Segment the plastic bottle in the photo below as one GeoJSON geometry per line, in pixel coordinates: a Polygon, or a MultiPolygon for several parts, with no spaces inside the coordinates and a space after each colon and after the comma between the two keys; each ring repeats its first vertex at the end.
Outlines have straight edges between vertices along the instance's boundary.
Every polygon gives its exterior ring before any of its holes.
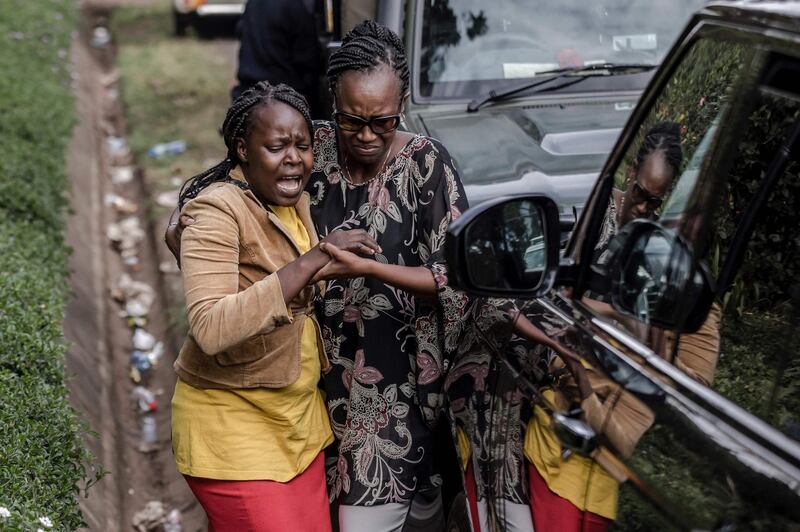
{"type": "Polygon", "coordinates": [[[157,409],[157,402],[154,393],[142,386],[135,386],[132,392],[132,395],[138,402],[139,409],[143,412],[150,412],[157,409]]]}
{"type": "Polygon", "coordinates": [[[147,351],[152,350],[156,343],[156,338],[151,334],[141,328],[136,328],[133,335],[133,343],[134,349],[141,351],[147,351]]]}
{"type": "Polygon", "coordinates": [[[182,532],[182,515],[179,509],[175,508],[170,511],[163,523],[164,532],[182,532]]]}
{"type": "Polygon", "coordinates": [[[141,418],[141,430],[139,448],[140,452],[149,452],[155,450],[157,439],[157,429],[156,420],[153,415],[148,414],[141,418]]]}
{"type": "Polygon", "coordinates": [[[168,155],[177,155],[186,151],[186,142],[183,140],[176,140],[170,142],[157,144],[151,147],[148,151],[148,156],[152,158],[159,158],[168,155]]]}

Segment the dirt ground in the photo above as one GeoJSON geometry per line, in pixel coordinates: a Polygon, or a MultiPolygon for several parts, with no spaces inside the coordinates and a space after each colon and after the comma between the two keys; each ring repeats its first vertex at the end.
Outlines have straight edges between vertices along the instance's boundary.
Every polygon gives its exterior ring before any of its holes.
{"type": "MultiPolygon", "coordinates": [[[[72,403],[82,413],[96,436],[87,438],[87,443],[108,474],[81,503],[89,529],[103,531],[132,530],[134,516],[150,501],[161,501],[167,511],[178,508],[182,513],[184,531],[206,530],[204,514],[175,468],[170,446],[170,402],[176,380],[172,367],[181,338],[168,327],[167,308],[175,303],[165,296],[165,287],[179,282],[179,276],[159,271],[159,264],[169,259],[160,238],[165,224],[163,217],[150,215],[153,194],[139,170],[128,183],[114,183],[110,178],[114,162],[107,146],[108,135],[125,137],[126,123],[118,95],[113,42],[98,48],[90,45],[95,25],[106,25],[110,8],[125,4],[148,4],[152,1],[94,1],[82,3],[83,19],[80,32],[74,38],[72,54],[77,121],[68,156],[73,214],[68,221],[67,240],[73,250],[70,263],[73,296],[64,322],[65,334],[70,347],[67,362],[72,403]],[[129,375],[133,329],[120,315],[121,305],[112,299],[111,290],[121,274],[128,272],[135,280],[145,282],[155,290],[155,299],[143,328],[165,344],[165,351],[158,364],[143,376],[142,383],[155,392],[158,407],[154,414],[157,439],[150,452],[140,451],[142,414],[130,396],[135,384],[129,375]],[[124,264],[120,254],[107,237],[107,225],[124,217],[105,201],[111,192],[140,206],[135,214],[144,230],[145,238],[138,246],[138,264],[124,264]]],[[[232,58],[234,43],[228,40],[218,42],[232,58]]]]}

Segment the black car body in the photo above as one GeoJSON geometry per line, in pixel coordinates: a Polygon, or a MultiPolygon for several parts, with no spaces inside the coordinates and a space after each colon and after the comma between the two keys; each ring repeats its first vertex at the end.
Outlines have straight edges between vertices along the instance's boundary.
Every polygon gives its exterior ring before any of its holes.
{"type": "Polygon", "coordinates": [[[528,198],[496,199],[472,209],[451,226],[447,249],[452,282],[478,295],[517,298],[528,319],[583,361],[583,368],[616,392],[602,423],[592,422],[581,410],[563,411],[543,399],[542,390],[559,386],[505,352],[499,354],[533,404],[547,407],[566,455],[572,450],[589,456],[623,482],[616,528],[630,530],[662,529],[797,530],[800,524],[800,209],[800,2],[714,2],[696,13],[652,79],[605,164],[562,257],[558,256],[558,218],[549,189],[528,188],[528,198]],[[637,156],[653,126],[666,121],[678,122],[683,162],[667,193],[646,216],[626,218],[625,200],[640,178],[637,156]],[[511,216],[531,218],[527,230],[513,238],[525,238],[531,245],[508,245],[499,234],[485,242],[485,233],[471,229],[511,216]],[[609,429],[615,415],[622,415],[625,401],[636,405],[645,420],[628,432],[625,444],[609,429]]]}

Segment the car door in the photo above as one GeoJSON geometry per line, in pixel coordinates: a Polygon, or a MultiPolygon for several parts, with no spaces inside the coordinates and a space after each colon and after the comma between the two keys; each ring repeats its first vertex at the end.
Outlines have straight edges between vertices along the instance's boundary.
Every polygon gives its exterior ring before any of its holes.
{"type": "MultiPolygon", "coordinates": [[[[800,363],[798,309],[798,185],[797,142],[800,99],[796,83],[800,54],[793,34],[703,17],[671,54],[626,129],[593,194],[568,251],[575,285],[549,298],[528,305],[527,315],[544,330],[558,330],[558,341],[582,357],[603,407],[596,412],[571,414],[587,421],[598,437],[592,456],[623,485],[614,526],[628,531],[669,527],[709,529],[727,527],[789,529],[800,521],[799,385],[800,363]]],[[[587,500],[598,482],[586,481],[587,500]]]]}

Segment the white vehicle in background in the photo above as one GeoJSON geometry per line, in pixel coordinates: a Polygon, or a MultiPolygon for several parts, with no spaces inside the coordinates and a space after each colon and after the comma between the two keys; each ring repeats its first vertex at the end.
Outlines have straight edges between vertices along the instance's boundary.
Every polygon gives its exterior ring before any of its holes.
{"type": "Polygon", "coordinates": [[[174,31],[176,35],[181,36],[185,35],[187,29],[191,26],[196,28],[203,23],[206,19],[217,18],[231,18],[240,16],[244,11],[246,0],[173,0],[173,9],[174,31]]]}

